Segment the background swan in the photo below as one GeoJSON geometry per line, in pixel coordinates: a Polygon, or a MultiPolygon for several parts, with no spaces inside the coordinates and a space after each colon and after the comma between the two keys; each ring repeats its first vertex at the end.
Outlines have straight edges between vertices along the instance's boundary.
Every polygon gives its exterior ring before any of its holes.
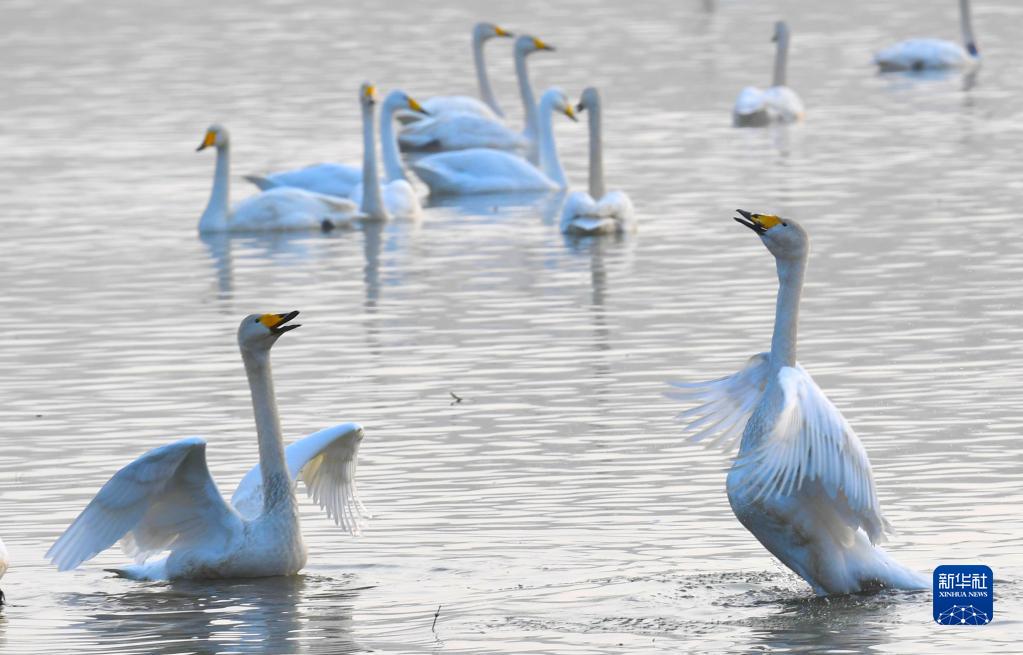
{"type": "Polygon", "coordinates": [[[948,40],[931,38],[921,38],[902,41],[880,51],[874,55],[874,63],[879,66],[880,72],[935,70],[973,66],[979,63],[979,53],[973,31],[969,0],[959,0],[961,30],[965,47],[948,40]]]}
{"type": "Polygon", "coordinates": [[[733,121],[736,126],[763,126],[773,122],[789,123],[801,120],[804,115],[804,106],[798,95],[786,85],[788,51],[790,38],[789,28],[783,20],[775,24],[775,31],[772,40],[777,43],[772,86],[765,91],[755,87],[746,87],[740,92],[733,109],[733,121]]]}
{"type": "Polygon", "coordinates": [[[207,466],[203,439],[188,438],[151,450],[116,473],[45,555],[62,571],[72,569],[120,540],[125,552],[137,562],[118,571],[126,576],[138,579],[217,578],[256,577],[295,574],[305,565],[307,553],[301,536],[295,486],[301,476],[309,493],[337,524],[355,533],[363,510],[355,488],[356,455],[364,433],[358,424],[346,423],[314,433],[284,449],[271,375],[270,349],[281,335],[299,325],[289,323],[298,311],[283,314],[247,315],[238,329],[238,341],[249,382],[257,431],[260,464],[243,478],[229,505],[216,487],[207,466]],[[152,557],[169,550],[165,557],[152,557]]]}
{"type": "Polygon", "coordinates": [[[567,181],[557,153],[552,124],[553,112],[557,110],[575,121],[575,112],[564,93],[556,87],[545,92],[540,101],[540,168],[522,158],[504,151],[481,148],[440,153],[424,157],[412,163],[412,168],[434,195],[486,193],[492,192],[553,190],[567,187],[567,181]]]}
{"type": "Polygon", "coordinates": [[[228,232],[280,231],[318,229],[327,221],[336,226],[352,222],[357,210],[356,204],[349,199],[333,197],[295,188],[276,188],[261,192],[237,203],[233,208],[229,207],[230,139],[226,128],[214,124],[207,131],[198,151],[215,145],[217,153],[213,187],[207,206],[202,215],[199,224],[199,233],[228,232]]]}
{"type": "Polygon", "coordinates": [[[442,150],[447,151],[474,148],[489,148],[513,151],[524,150],[532,163],[538,162],[537,138],[537,108],[534,93],[529,79],[526,56],[539,51],[555,51],[554,47],[533,36],[523,35],[515,40],[514,57],[517,81],[526,119],[524,130],[520,133],[508,127],[500,117],[492,117],[470,112],[446,112],[437,116],[426,118],[404,126],[399,137],[401,148],[408,150],[442,150]]]}
{"type": "Polygon", "coordinates": [[[576,108],[579,112],[588,111],[589,153],[588,192],[577,191],[569,195],[562,211],[561,230],[567,234],[600,234],[630,231],[635,228],[634,209],[628,196],[622,191],[605,192],[602,152],[602,133],[601,126],[602,110],[599,92],[593,87],[587,87],[582,93],[576,108]]]}
{"type": "Polygon", "coordinates": [[[698,430],[694,440],[713,435],[731,445],[741,436],[739,453],[727,477],[727,496],[737,518],[770,552],[810,584],[817,595],[854,593],[880,587],[919,589],[930,588],[927,578],[895,562],[878,544],[890,527],[881,513],[868,456],[849,424],[795,359],[799,301],[809,249],[809,236],[795,221],[741,211],[736,220],[756,232],[776,260],[779,288],[771,351],[753,356],[742,370],[730,377],[682,387],[673,397],[702,403],[680,416],[694,419],[689,428],[698,430]]]}

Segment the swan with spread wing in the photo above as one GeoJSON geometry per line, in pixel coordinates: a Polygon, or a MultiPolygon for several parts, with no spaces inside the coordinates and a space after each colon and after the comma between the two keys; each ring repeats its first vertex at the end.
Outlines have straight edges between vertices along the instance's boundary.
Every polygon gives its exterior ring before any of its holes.
{"type": "Polygon", "coordinates": [[[295,574],[306,565],[307,552],[300,530],[296,483],[301,477],[308,493],[336,524],[356,534],[365,511],[358,497],[355,483],[356,459],[363,432],[356,422],[329,427],[284,447],[271,374],[270,349],[283,334],[299,326],[290,322],[299,313],[249,315],[239,325],[238,340],[252,395],[260,463],[242,479],[229,504],[220,493],[207,466],[204,439],[186,438],[151,450],[115,473],[45,555],[62,571],[75,568],[119,541],[135,563],[116,570],[126,577],[149,580],[257,577],[295,574]]]}
{"type": "Polygon", "coordinates": [[[694,384],[675,384],[680,389],[669,396],[698,404],[679,418],[690,419],[695,441],[712,435],[730,447],[739,441],[739,453],[727,477],[727,495],[735,516],[776,557],[810,584],[817,595],[844,594],[879,588],[921,589],[930,587],[926,577],[897,563],[879,545],[890,528],[882,513],[866,451],[849,424],[805,370],[796,362],[796,337],[799,303],[809,249],[809,236],[794,220],[740,210],[736,220],[757,233],[776,260],[779,286],[771,351],[753,356],[739,373],[718,380],[694,384]]]}

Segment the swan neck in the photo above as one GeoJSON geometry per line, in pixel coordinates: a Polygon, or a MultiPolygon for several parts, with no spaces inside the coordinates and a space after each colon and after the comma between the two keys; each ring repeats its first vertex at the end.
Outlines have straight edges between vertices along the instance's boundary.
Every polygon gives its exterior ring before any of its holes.
{"type": "Polygon", "coordinates": [[[218,231],[226,228],[229,204],[230,157],[229,144],[217,147],[213,185],[207,206],[200,220],[199,227],[200,232],[218,231]]]}
{"type": "Polygon", "coordinates": [[[386,181],[391,182],[401,179],[407,179],[401,160],[397,137],[394,127],[394,114],[397,108],[395,104],[390,102],[385,102],[381,112],[380,137],[382,155],[386,181]]]}
{"type": "Polygon", "coordinates": [[[499,116],[503,118],[504,113],[498,104],[491,86],[487,70],[483,48],[485,44],[485,40],[479,33],[474,33],[472,41],[473,58],[478,85],[481,99],[499,116]]]}
{"type": "Polygon", "coordinates": [[[534,93],[530,82],[526,59],[528,53],[523,50],[517,49],[515,53],[515,67],[517,80],[526,120],[525,131],[528,138],[534,142],[537,138],[537,107],[534,93]]]}
{"type": "Polygon", "coordinates": [[[960,17],[962,34],[965,46],[970,55],[975,57],[978,56],[978,51],[972,25],[972,15],[969,0],[960,0],[960,17]]]}
{"type": "Polygon", "coordinates": [[[599,201],[605,194],[605,187],[602,151],[601,108],[599,102],[594,102],[591,106],[587,107],[589,136],[589,165],[588,182],[590,195],[595,201],[599,201]]]}
{"type": "Polygon", "coordinates": [[[541,103],[540,112],[541,116],[539,138],[539,160],[541,171],[561,188],[567,187],[567,181],[557,152],[553,130],[553,99],[545,99],[541,103]]]}
{"type": "Polygon", "coordinates": [[[296,505],[290,477],[287,468],[280,421],[277,409],[270,365],[269,351],[250,351],[243,348],[242,355],[250,388],[257,432],[261,476],[263,488],[264,513],[283,507],[296,505]]]}
{"type": "Polygon", "coordinates": [[[787,30],[783,30],[779,35],[777,41],[773,80],[772,86],[778,87],[787,85],[787,61],[789,45],[789,34],[787,30]]]}
{"type": "Polygon", "coordinates": [[[775,371],[785,366],[794,366],[796,362],[796,352],[799,306],[806,264],[806,256],[796,259],[777,259],[777,270],[779,281],[779,290],[777,299],[775,323],[771,349],[771,363],[775,371]]]}
{"type": "Polygon", "coordinates": [[[377,167],[374,123],[375,119],[373,105],[364,102],[362,108],[364,153],[362,178],[363,186],[363,194],[360,212],[374,219],[386,219],[377,167]]]}

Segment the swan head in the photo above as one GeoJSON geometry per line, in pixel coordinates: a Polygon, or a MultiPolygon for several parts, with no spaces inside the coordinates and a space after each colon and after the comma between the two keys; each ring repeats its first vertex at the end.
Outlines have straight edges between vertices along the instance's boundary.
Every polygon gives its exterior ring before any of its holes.
{"type": "Polygon", "coordinates": [[[774,215],[753,213],[742,210],[735,210],[741,215],[732,218],[757,233],[769,251],[779,260],[796,260],[803,259],[807,256],[809,248],[809,236],[803,227],[793,220],[774,215]]]}
{"type": "Polygon", "coordinates": [[[785,21],[776,21],[774,32],[772,38],[772,42],[780,42],[788,38],[789,34],[789,27],[785,21]]]}
{"type": "Polygon", "coordinates": [[[376,86],[369,82],[363,82],[360,87],[359,96],[360,104],[366,107],[371,107],[375,105],[378,98],[376,86]]]}
{"type": "Polygon", "coordinates": [[[509,38],[515,35],[511,32],[506,30],[495,24],[487,22],[480,22],[475,25],[473,32],[475,38],[481,41],[485,41],[492,38],[499,37],[504,37],[509,38]]]}
{"type": "Polygon", "coordinates": [[[575,108],[578,113],[589,109],[597,109],[600,105],[600,98],[598,90],[594,87],[587,87],[583,91],[575,108]]]}
{"type": "Polygon", "coordinates": [[[403,91],[399,90],[393,90],[384,98],[384,108],[407,109],[419,114],[428,116],[431,114],[422,107],[420,103],[403,91]]]}
{"type": "Polygon", "coordinates": [[[219,149],[229,145],[229,134],[226,128],[218,124],[212,124],[207,130],[204,136],[203,140],[195,151],[201,151],[209,147],[214,146],[219,149]]]}
{"type": "Polygon", "coordinates": [[[574,121],[578,121],[575,109],[564,92],[557,88],[550,88],[541,97],[540,104],[541,108],[545,106],[550,107],[551,111],[556,111],[564,114],[574,121]]]}
{"type": "Polygon", "coordinates": [[[524,54],[528,54],[539,51],[555,51],[555,48],[537,37],[529,35],[520,35],[515,42],[515,50],[524,54]]]}
{"type": "Polygon", "coordinates": [[[300,324],[288,324],[299,314],[298,310],[282,314],[252,314],[244,318],[239,326],[237,338],[241,349],[249,351],[268,351],[282,334],[293,329],[300,327],[300,324]]]}

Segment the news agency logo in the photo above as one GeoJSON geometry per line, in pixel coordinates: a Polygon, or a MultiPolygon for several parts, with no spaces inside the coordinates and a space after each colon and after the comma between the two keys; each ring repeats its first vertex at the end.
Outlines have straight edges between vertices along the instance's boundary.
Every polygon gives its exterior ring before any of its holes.
{"type": "Polygon", "coordinates": [[[982,565],[941,565],[933,571],[933,618],[939,625],[985,625],[993,619],[993,572],[989,567],[982,565]]]}

